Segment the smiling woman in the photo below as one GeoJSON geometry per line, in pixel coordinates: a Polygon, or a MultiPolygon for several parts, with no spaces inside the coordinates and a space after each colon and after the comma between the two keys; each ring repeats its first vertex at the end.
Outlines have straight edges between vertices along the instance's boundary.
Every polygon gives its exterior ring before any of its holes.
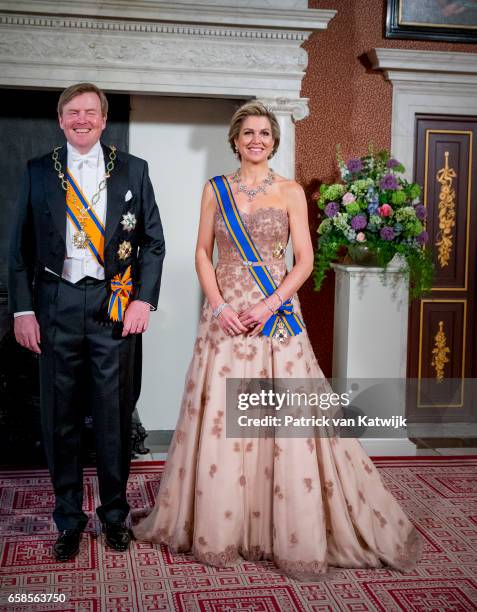
{"type": "Polygon", "coordinates": [[[234,115],[229,128],[228,139],[230,145],[233,151],[241,161],[242,153],[240,145],[243,145],[242,149],[246,150],[249,145],[253,149],[252,144],[261,148],[269,146],[267,159],[269,159],[275,154],[278,149],[280,141],[280,130],[278,122],[274,114],[266,109],[260,102],[250,102],[238,110],[234,115]],[[260,143],[259,137],[263,140],[260,143]],[[254,125],[256,129],[254,133],[254,125]]]}
{"type": "Polygon", "coordinates": [[[232,175],[215,176],[204,186],[196,251],[196,268],[205,297],[192,359],[186,378],[181,411],[168,456],[168,461],[153,512],[134,528],[136,539],[168,544],[175,552],[192,550],[197,560],[220,567],[233,565],[243,558],[250,560],[271,559],[290,576],[317,580],[332,565],[343,567],[381,567],[382,560],[396,569],[412,569],[419,554],[419,536],[390,492],[386,490],[358,442],[308,431],[301,427],[301,421],[289,423],[277,415],[237,415],[228,400],[227,381],[252,379],[264,388],[292,377],[310,385],[309,390],[320,396],[331,391],[317,362],[302,319],[296,292],[313,270],[313,256],[305,195],[299,184],[272,171],[267,162],[278,146],[279,134],[275,116],[259,101],[243,105],[233,117],[228,140],[240,161],[240,168],[232,175]],[[295,259],[293,268],[288,272],[283,253],[291,235],[295,259]],[[212,258],[215,242],[219,258],[215,269],[212,258]],[[270,435],[259,427],[278,426],[270,435]]]}

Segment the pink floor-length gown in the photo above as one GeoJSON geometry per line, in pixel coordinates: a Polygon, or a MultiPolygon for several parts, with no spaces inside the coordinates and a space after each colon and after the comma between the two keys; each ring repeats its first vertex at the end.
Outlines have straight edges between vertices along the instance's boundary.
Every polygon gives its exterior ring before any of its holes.
{"type": "MultiPolygon", "coordinates": [[[[342,438],[227,438],[225,430],[225,396],[226,378],[309,378],[325,380],[315,357],[306,331],[283,342],[268,337],[226,336],[213,316],[207,301],[203,307],[192,359],[187,375],[181,409],[156,503],[151,513],[133,529],[136,539],[168,544],[173,551],[192,551],[198,561],[220,567],[234,564],[242,558],[250,560],[273,559],[277,566],[293,577],[310,579],[325,573],[330,565],[349,568],[390,566],[402,570],[412,569],[419,557],[420,539],[415,529],[391,493],[385,488],[375,467],[357,440],[342,438]]],[[[218,284],[224,299],[239,311],[258,301],[262,296],[230,239],[220,214],[216,211],[214,224],[219,256],[216,272],[218,284]]],[[[278,243],[287,244],[289,229],[286,211],[276,208],[261,208],[250,214],[242,213],[243,221],[278,285],[286,272],[285,260],[272,255],[278,243]]],[[[301,316],[298,298],[293,296],[294,310],[301,316]]]]}

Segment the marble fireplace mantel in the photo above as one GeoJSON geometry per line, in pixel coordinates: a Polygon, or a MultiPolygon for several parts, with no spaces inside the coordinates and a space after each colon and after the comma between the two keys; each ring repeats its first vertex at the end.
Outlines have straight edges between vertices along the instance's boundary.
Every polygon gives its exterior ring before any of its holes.
{"type": "Polygon", "coordinates": [[[301,84],[307,65],[307,53],[301,46],[313,31],[324,30],[337,11],[308,9],[306,0],[184,0],[176,3],[157,0],[0,0],[0,87],[60,89],[76,82],[93,82],[106,91],[177,96],[261,99],[276,112],[282,129],[282,145],[274,163],[275,170],[293,178],[295,170],[295,121],[308,117],[308,100],[300,97],[301,84]]]}
{"type": "Polygon", "coordinates": [[[282,107],[289,100],[296,120],[307,116],[307,100],[300,100],[301,83],[307,64],[307,53],[300,47],[313,31],[326,28],[336,11],[308,9],[306,0],[245,0],[241,2],[222,0],[183,0],[179,2],[165,2],[158,0],[137,0],[133,2],[122,0],[0,0],[0,87],[22,87],[61,88],[73,82],[92,81],[108,91],[194,96],[279,99],[282,107]]]}

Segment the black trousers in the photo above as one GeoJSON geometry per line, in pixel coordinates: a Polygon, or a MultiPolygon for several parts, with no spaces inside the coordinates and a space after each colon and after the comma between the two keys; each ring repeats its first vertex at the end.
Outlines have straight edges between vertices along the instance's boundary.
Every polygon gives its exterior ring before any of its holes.
{"type": "Polygon", "coordinates": [[[54,489],[56,502],[53,517],[59,530],[70,529],[84,529],[88,519],[82,509],[83,499],[83,468],[81,462],[81,441],[86,407],[92,416],[101,504],[96,513],[102,522],[124,521],[130,509],[125,496],[130,465],[131,443],[131,416],[133,408],[133,384],[135,336],[121,337],[122,324],[106,325],[97,317],[108,296],[106,282],[87,278],[74,285],[44,271],[38,280],[36,290],[41,339],[40,376],[42,428],[48,465],[54,489]]]}

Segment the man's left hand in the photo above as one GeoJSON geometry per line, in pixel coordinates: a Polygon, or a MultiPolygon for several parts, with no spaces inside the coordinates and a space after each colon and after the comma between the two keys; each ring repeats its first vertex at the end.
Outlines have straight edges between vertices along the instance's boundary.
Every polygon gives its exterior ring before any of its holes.
{"type": "Polygon", "coordinates": [[[124,337],[130,334],[139,334],[145,332],[148,326],[150,311],[150,306],[148,303],[136,300],[129,304],[125,312],[122,337],[124,337]]]}

